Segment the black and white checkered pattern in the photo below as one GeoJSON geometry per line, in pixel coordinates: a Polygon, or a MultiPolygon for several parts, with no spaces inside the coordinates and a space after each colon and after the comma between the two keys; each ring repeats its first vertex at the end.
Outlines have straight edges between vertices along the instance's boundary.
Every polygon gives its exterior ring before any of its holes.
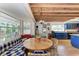
{"type": "Polygon", "coordinates": [[[0,55],[3,56],[24,56],[25,54],[23,50],[22,51],[23,46],[22,41],[21,39],[19,39],[12,41],[7,43],[7,44],[2,45],[4,46],[0,46],[0,55]]]}

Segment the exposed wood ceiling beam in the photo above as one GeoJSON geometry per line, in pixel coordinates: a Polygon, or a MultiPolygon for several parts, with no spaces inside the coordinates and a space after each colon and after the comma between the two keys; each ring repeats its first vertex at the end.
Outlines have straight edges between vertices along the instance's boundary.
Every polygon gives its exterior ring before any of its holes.
{"type": "Polygon", "coordinates": [[[72,11],[76,10],[74,11],[79,11],[79,7],[32,7],[32,10],[37,11],[37,10],[40,11],[50,11],[48,10],[53,11],[54,11],[57,10],[55,11],[61,10],[72,11]]]}
{"type": "Polygon", "coordinates": [[[34,4],[30,4],[33,14],[36,20],[38,21],[42,19],[45,21],[66,21],[73,18],[78,17],[79,17],[79,3],[76,4],[72,3],[73,4],[69,3],[52,3],[54,4],[50,3],[51,4],[47,3],[34,3],[36,4],[32,3],[34,4]]]}
{"type": "Polygon", "coordinates": [[[79,3],[34,3],[29,5],[31,5],[31,7],[78,7],[79,5],[79,3]]]}
{"type": "Polygon", "coordinates": [[[79,14],[79,12],[32,12],[35,14],[42,14],[40,13],[45,14],[75,14],[73,15],[78,14],[79,14]]]}
{"type": "Polygon", "coordinates": [[[34,16],[38,17],[36,16],[40,17],[38,16],[43,17],[47,17],[45,18],[50,17],[79,17],[79,14],[49,14],[45,15],[47,14],[37,15],[34,14],[34,16]]]}
{"type": "MultiPolygon", "coordinates": [[[[46,18],[41,18],[43,20],[48,21],[58,21],[56,22],[60,21],[63,22],[68,20],[69,19],[73,19],[77,17],[53,17],[53,20],[52,18],[48,18],[44,19],[46,18]]],[[[38,21],[41,21],[39,20],[40,18],[38,19],[39,18],[34,18],[38,21]]]]}

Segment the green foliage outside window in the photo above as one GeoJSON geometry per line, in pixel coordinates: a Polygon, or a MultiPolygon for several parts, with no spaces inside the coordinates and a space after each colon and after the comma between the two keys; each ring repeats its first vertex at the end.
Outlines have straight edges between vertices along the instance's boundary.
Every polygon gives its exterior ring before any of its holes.
{"type": "Polygon", "coordinates": [[[11,27],[10,29],[9,24],[6,24],[6,28],[4,29],[6,29],[6,33],[7,37],[10,37],[11,33],[11,27]]]}
{"type": "Polygon", "coordinates": [[[16,32],[16,28],[13,24],[12,27],[12,32],[16,32]]]}

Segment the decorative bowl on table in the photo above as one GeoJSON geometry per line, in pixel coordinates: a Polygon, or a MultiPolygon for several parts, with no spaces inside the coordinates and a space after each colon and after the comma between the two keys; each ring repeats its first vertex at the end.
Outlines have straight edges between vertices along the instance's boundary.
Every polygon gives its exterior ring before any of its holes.
{"type": "Polygon", "coordinates": [[[40,42],[41,38],[40,36],[37,36],[36,39],[37,42],[40,42]]]}

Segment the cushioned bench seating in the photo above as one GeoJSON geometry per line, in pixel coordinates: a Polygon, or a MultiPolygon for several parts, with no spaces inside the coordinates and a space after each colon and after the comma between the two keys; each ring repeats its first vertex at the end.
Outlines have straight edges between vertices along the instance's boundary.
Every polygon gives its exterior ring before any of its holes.
{"type": "Polygon", "coordinates": [[[23,43],[22,45],[23,41],[20,39],[19,39],[12,41],[7,43],[7,44],[2,45],[4,46],[0,46],[0,55],[3,56],[24,56],[25,54],[26,53],[22,50],[23,46],[23,43]]]}
{"type": "Polygon", "coordinates": [[[26,39],[32,38],[32,35],[30,34],[25,34],[21,35],[21,38],[28,38],[26,39]]]}
{"type": "Polygon", "coordinates": [[[68,34],[65,32],[55,32],[55,38],[60,39],[67,39],[68,38],[68,34]]]}

